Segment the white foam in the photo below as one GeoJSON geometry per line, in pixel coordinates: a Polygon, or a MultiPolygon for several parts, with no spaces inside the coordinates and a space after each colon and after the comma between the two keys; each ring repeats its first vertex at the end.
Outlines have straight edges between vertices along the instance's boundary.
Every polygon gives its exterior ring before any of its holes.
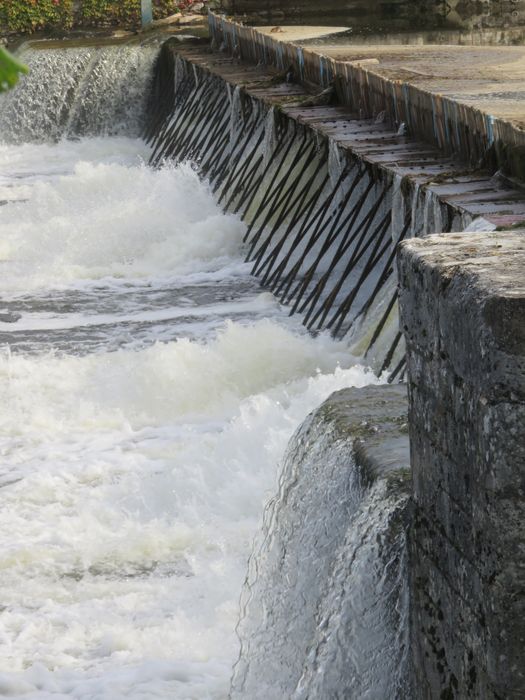
{"type": "Polygon", "coordinates": [[[84,697],[94,692],[96,697],[223,697],[237,649],[233,632],[237,616],[237,601],[252,537],[257,528],[264,503],[275,487],[276,467],[291,434],[303,417],[333,390],[352,384],[361,385],[374,379],[360,368],[333,369],[342,354],[327,341],[296,336],[268,321],[247,328],[231,324],[215,342],[205,346],[185,341],[156,346],[138,353],[123,352],[79,358],[5,357],[0,363],[0,386],[9,408],[2,417],[0,449],[9,467],[3,477],[12,484],[4,488],[0,525],[0,570],[3,583],[3,644],[0,653],[0,668],[11,671],[3,682],[35,684],[33,693],[56,690],[68,697],[84,697]],[[125,691],[113,685],[113,675],[123,674],[125,691]],[[35,661],[48,671],[33,678],[35,661]],[[169,678],[156,674],[161,661],[169,678]]]}
{"type": "Polygon", "coordinates": [[[220,269],[232,254],[236,256],[244,228],[237,219],[220,213],[207,189],[189,165],[176,168],[168,167],[155,171],[145,165],[131,166],[126,163],[99,163],[78,161],[73,173],[33,183],[27,202],[10,204],[0,210],[0,266],[2,270],[4,290],[25,290],[29,287],[55,286],[78,280],[102,279],[109,276],[123,279],[220,269]]]}
{"type": "Polygon", "coordinates": [[[103,700],[167,698],[225,698],[238,647],[234,630],[238,615],[238,599],[252,539],[258,527],[264,504],[275,488],[277,469],[289,437],[306,414],[335,389],[377,381],[370,373],[354,365],[346,347],[322,335],[314,339],[303,332],[297,320],[285,321],[276,300],[268,294],[198,307],[152,307],[156,292],[168,282],[185,294],[190,284],[248,276],[239,247],[244,228],[237,218],[221,214],[208,189],[189,167],[149,171],[127,141],[111,140],[26,148],[13,154],[11,184],[22,171],[29,202],[0,207],[0,239],[4,244],[0,287],[3,297],[25,305],[54,304],[50,289],[60,289],[60,304],[81,287],[90,289],[91,311],[23,311],[19,323],[2,324],[2,331],[44,329],[52,345],[54,333],[83,325],[113,324],[125,320],[176,320],[181,312],[196,315],[195,339],[151,343],[148,347],[80,355],[43,351],[23,355],[5,346],[0,354],[0,487],[0,577],[4,610],[0,616],[0,694],[34,699],[79,698],[103,700]],[[106,296],[114,290],[118,311],[92,311],[100,288],[106,296]],[[149,306],[130,313],[126,295],[150,289],[149,306]],[[31,160],[38,160],[38,148],[50,155],[36,179],[31,176],[31,160]],[[220,317],[214,334],[199,332],[214,317],[220,317]],[[240,323],[224,320],[239,311],[248,316],[240,323]]]}

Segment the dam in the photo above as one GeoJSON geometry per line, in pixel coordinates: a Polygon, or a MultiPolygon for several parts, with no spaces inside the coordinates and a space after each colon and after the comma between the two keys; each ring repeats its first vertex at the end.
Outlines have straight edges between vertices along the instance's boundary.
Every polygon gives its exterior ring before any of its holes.
{"type": "Polygon", "coordinates": [[[382,74],[366,56],[342,60],[337,32],[297,41],[210,12],[208,40],[146,33],[115,47],[63,42],[23,45],[18,55],[31,69],[15,90],[0,96],[1,370],[5,407],[1,414],[2,580],[0,694],[24,697],[305,699],[328,698],[520,698],[523,692],[522,564],[524,315],[525,197],[520,181],[521,132],[515,123],[382,74]]]}

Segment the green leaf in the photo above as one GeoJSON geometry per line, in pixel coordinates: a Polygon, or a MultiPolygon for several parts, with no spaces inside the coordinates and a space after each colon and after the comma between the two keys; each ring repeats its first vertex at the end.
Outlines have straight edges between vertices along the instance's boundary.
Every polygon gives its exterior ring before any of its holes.
{"type": "Polygon", "coordinates": [[[20,74],[28,72],[28,68],[17,60],[6,50],[0,47],[0,93],[16,85],[20,74]]]}

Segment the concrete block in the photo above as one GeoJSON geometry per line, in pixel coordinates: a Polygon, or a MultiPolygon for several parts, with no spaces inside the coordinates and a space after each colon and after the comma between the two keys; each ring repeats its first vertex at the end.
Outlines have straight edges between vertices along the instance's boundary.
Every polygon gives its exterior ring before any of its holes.
{"type": "Polygon", "coordinates": [[[439,235],[402,242],[398,259],[400,294],[400,321],[407,343],[407,372],[415,515],[411,536],[411,569],[412,634],[417,698],[525,698],[525,601],[525,550],[523,525],[525,509],[525,232],[511,232],[439,235]]]}

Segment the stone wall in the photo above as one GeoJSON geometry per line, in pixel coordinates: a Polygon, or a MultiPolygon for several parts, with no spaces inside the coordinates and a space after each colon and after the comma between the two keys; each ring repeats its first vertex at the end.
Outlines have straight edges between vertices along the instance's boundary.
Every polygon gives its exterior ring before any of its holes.
{"type": "Polygon", "coordinates": [[[525,427],[525,232],[484,234],[450,234],[411,240],[400,245],[399,266],[401,321],[408,347],[409,414],[415,509],[411,543],[412,629],[417,698],[477,698],[517,699],[525,697],[525,666],[523,656],[525,634],[524,555],[525,427]]]}

